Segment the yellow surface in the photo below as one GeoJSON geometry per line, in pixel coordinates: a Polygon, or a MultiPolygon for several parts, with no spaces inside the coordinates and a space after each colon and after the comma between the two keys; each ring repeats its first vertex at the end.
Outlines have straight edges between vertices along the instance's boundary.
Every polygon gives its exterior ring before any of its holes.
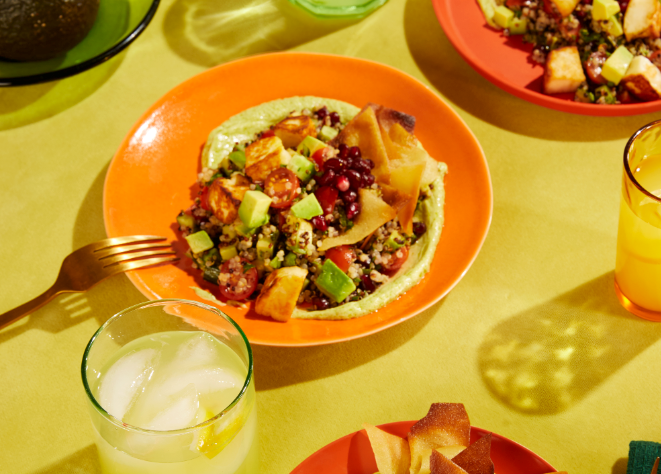
{"type": "MultiPolygon", "coordinates": [[[[483,250],[464,278],[442,302],[399,326],[360,340],[316,348],[254,348],[264,474],[286,474],[320,446],[368,424],[422,418],[432,401],[465,402],[473,424],[515,439],[568,473],[624,473],[630,439],[660,440],[661,412],[658,408],[661,325],[633,318],[620,307],[612,290],[622,154],[626,140],[637,128],[659,117],[595,118],[564,114],[524,102],[491,85],[464,62],[445,37],[428,0],[393,0],[361,22],[318,23],[281,0],[164,0],[152,25],[125,53],[100,67],[70,79],[37,86],[0,89],[0,261],[1,313],[28,300],[52,284],[62,259],[73,249],[105,237],[101,213],[103,180],[110,159],[131,126],[150,105],[175,85],[215,64],[257,52],[287,49],[326,52],[373,59],[400,68],[429,85],[450,103],[477,135],[488,159],[494,187],[494,219],[483,250]]],[[[79,366],[84,347],[96,328],[112,314],[145,298],[121,275],[85,293],[60,297],[26,319],[0,331],[0,471],[10,473],[98,473],[92,429],[87,416],[79,366]]]]}

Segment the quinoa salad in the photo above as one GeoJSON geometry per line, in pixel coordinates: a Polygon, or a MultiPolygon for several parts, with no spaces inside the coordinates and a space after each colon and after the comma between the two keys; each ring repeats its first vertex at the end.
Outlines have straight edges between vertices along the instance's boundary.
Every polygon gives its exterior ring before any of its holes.
{"type": "Polygon", "coordinates": [[[431,160],[412,133],[415,118],[380,106],[368,105],[361,111],[353,107],[339,113],[331,101],[312,108],[289,109],[284,118],[254,133],[214,133],[222,138],[234,137],[225,158],[213,157],[211,151],[221,148],[208,141],[206,162],[198,176],[199,193],[192,205],[177,216],[179,230],[190,246],[187,255],[205,280],[218,286],[212,294],[225,304],[241,305],[254,300],[256,313],[285,322],[295,312],[322,312],[364,300],[403,272],[411,255],[420,256],[415,244],[427,234],[430,213],[425,206],[438,205],[438,195],[434,196],[434,185],[442,187],[442,176],[437,162],[431,160]],[[379,126],[389,148],[405,154],[390,162],[374,150],[359,121],[371,120],[379,126]],[[391,178],[390,171],[395,165],[405,166],[398,170],[407,178],[391,178]]]}
{"type": "Polygon", "coordinates": [[[478,0],[487,21],[493,27],[501,30],[504,36],[520,35],[523,42],[534,45],[530,59],[545,67],[543,92],[547,94],[572,94],[576,102],[612,105],[651,101],[661,99],[661,41],[659,37],[661,29],[661,4],[656,0],[478,0]]]}

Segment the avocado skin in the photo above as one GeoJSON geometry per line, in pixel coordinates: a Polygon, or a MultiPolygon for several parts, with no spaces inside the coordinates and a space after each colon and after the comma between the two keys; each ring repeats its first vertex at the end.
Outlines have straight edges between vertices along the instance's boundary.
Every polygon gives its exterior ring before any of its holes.
{"type": "Polygon", "coordinates": [[[0,0],[0,57],[17,61],[35,61],[51,59],[60,55],[74,47],[88,34],[96,19],[100,0],[0,0]]]}

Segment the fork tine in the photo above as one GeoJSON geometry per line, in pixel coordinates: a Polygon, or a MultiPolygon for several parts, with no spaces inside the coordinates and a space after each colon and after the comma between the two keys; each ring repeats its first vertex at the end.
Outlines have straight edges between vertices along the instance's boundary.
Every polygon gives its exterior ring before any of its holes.
{"type": "Polygon", "coordinates": [[[171,256],[176,254],[176,252],[170,249],[164,249],[158,250],[137,252],[125,253],[125,254],[109,256],[102,259],[102,264],[103,262],[105,268],[127,261],[142,259],[145,257],[149,257],[161,255],[166,256],[171,256]]]}
{"type": "Polygon", "coordinates": [[[94,255],[100,260],[104,259],[110,256],[117,255],[128,252],[133,252],[137,250],[146,249],[151,249],[155,250],[163,248],[169,248],[171,244],[165,243],[143,243],[139,244],[127,245],[111,247],[95,251],[94,255]]]}
{"type": "Polygon", "coordinates": [[[141,268],[159,264],[164,263],[175,262],[179,260],[179,258],[170,256],[171,257],[160,257],[147,259],[135,260],[121,263],[111,266],[105,268],[105,270],[111,270],[118,273],[141,268]]]}
{"type": "Polygon", "coordinates": [[[153,241],[163,241],[167,239],[161,236],[143,235],[134,235],[132,236],[125,236],[105,239],[89,245],[88,247],[92,248],[95,252],[103,249],[124,244],[128,244],[135,243],[153,241]]]}
{"type": "Polygon", "coordinates": [[[650,474],[657,474],[658,466],[659,466],[659,462],[660,458],[658,457],[657,457],[653,466],[652,470],[650,474]]]}

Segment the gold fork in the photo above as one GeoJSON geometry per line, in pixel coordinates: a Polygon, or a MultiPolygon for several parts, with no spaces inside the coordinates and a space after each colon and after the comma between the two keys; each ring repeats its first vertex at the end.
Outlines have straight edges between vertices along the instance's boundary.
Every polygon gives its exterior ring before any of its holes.
{"type": "Polygon", "coordinates": [[[57,295],[64,292],[84,292],[108,277],[122,272],[167,262],[173,262],[178,260],[174,252],[167,243],[161,243],[167,238],[158,236],[142,235],[121,237],[105,239],[85,246],[71,253],[64,259],[57,278],[53,286],[32,300],[12,310],[0,315],[0,329],[14,322],[44,305],[57,295]]]}
{"type": "Polygon", "coordinates": [[[659,462],[660,458],[658,457],[657,457],[653,466],[652,470],[650,474],[657,474],[658,466],[659,466],[659,462]]]}

